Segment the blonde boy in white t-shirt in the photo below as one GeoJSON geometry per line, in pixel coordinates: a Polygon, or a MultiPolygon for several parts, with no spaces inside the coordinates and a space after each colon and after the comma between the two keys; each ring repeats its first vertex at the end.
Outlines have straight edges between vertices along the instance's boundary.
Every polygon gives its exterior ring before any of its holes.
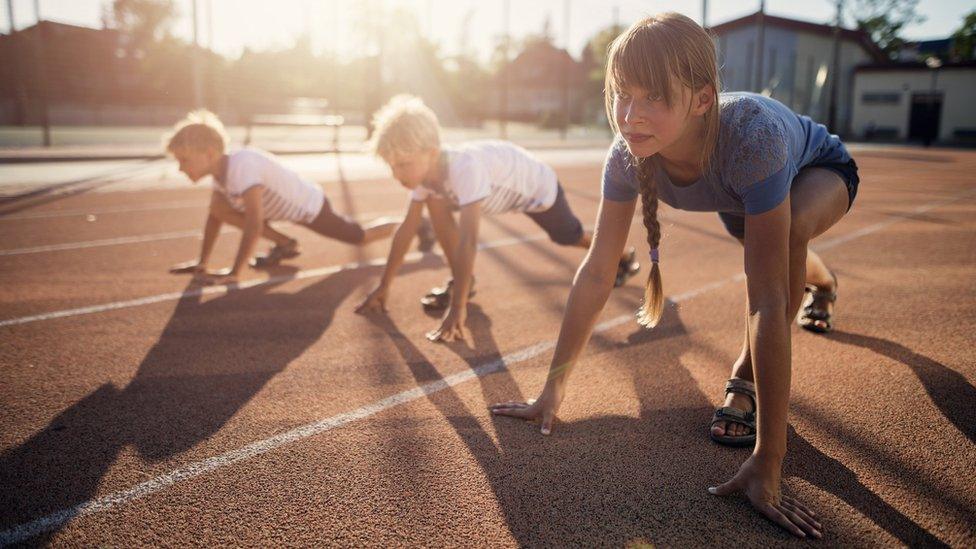
{"type": "MultiPolygon", "coordinates": [[[[452,278],[445,288],[434,288],[422,301],[427,308],[447,308],[440,326],[426,335],[431,341],[463,339],[467,302],[473,286],[472,274],[480,216],[511,212],[523,212],[544,229],[553,241],[562,245],[589,248],[592,235],[571,211],[554,171],[519,146],[503,141],[476,141],[450,148],[441,146],[437,117],[418,97],[396,96],[374,116],[373,151],[388,163],[395,178],[405,187],[411,190],[411,201],[404,220],[394,235],[385,270],[379,284],[358,307],[356,311],[383,310],[390,285],[419,226],[424,206],[428,209],[435,233],[451,268],[452,278]],[[460,210],[459,223],[452,216],[452,210],[460,210]]],[[[616,285],[620,286],[639,269],[632,247],[621,256],[616,285]]]]}
{"type": "Polygon", "coordinates": [[[222,124],[216,116],[206,111],[195,111],[177,124],[167,141],[167,150],[179,163],[179,168],[194,184],[209,174],[215,180],[199,258],[173,267],[170,272],[195,274],[208,284],[229,284],[237,282],[252,258],[259,238],[263,237],[276,243],[269,254],[258,258],[257,266],[269,266],[300,254],[297,241],[271,227],[269,221],[289,221],[303,225],[322,235],[352,244],[361,245],[392,235],[401,220],[389,217],[380,218],[365,226],[334,212],[320,187],[305,180],[282,164],[271,154],[255,149],[244,149],[226,153],[227,137],[222,124]],[[243,229],[238,252],[231,268],[213,272],[207,270],[209,258],[223,222],[243,229]]]}

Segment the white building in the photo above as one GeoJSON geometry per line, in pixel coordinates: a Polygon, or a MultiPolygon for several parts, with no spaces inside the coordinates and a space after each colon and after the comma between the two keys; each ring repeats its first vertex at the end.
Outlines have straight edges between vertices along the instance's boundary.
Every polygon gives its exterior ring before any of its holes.
{"type": "Polygon", "coordinates": [[[854,109],[851,129],[856,137],[862,139],[907,140],[928,143],[935,141],[946,143],[976,143],[976,61],[925,65],[921,62],[862,66],[857,69],[854,84],[854,109]]]}
{"type": "MultiPolygon", "coordinates": [[[[716,37],[724,91],[753,91],[767,94],[784,103],[796,112],[808,115],[816,121],[827,124],[830,116],[830,82],[833,64],[834,26],[824,25],[756,13],[709,28],[716,37]]],[[[841,134],[849,134],[852,112],[852,92],[855,68],[864,63],[881,63],[887,59],[865,32],[840,28],[839,45],[839,75],[836,93],[836,122],[831,130],[841,134]]]]}

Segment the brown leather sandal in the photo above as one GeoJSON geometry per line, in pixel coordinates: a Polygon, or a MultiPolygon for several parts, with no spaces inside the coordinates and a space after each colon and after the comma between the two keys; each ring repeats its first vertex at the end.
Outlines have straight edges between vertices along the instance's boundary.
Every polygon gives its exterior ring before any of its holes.
{"type": "Polygon", "coordinates": [[[729,446],[738,447],[751,446],[755,444],[756,434],[756,402],[755,383],[737,378],[728,379],[725,391],[726,395],[730,393],[742,394],[748,396],[752,402],[753,410],[748,412],[733,407],[727,406],[717,409],[714,414],[709,429],[709,436],[714,442],[729,446]],[[718,422],[736,423],[747,427],[752,431],[745,435],[734,436],[730,435],[715,436],[710,429],[718,422]]]}
{"type": "Polygon", "coordinates": [[[838,286],[836,274],[830,272],[834,281],[833,290],[822,290],[815,286],[807,285],[806,289],[805,304],[797,320],[800,327],[816,333],[829,333],[833,327],[833,312],[827,306],[835,304],[837,297],[836,291],[838,286]]]}

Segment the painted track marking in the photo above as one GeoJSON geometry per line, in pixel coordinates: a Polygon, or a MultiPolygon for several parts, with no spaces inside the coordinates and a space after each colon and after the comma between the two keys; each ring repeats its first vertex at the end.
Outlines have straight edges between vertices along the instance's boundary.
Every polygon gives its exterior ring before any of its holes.
{"type": "MultiPolygon", "coordinates": [[[[58,528],[73,518],[102,512],[151,494],[174,484],[259,455],[303,439],[330,431],[358,420],[367,418],[391,408],[417,400],[473,379],[487,375],[512,365],[532,359],[554,348],[556,340],[547,340],[508,354],[497,360],[393,395],[350,411],[298,427],[281,434],[252,443],[244,447],[186,465],[125,490],[120,491],[64,509],[27,523],[22,524],[0,533],[0,544],[6,545],[21,542],[42,533],[58,528]]],[[[829,249],[879,231],[901,221],[976,194],[975,189],[948,199],[918,207],[902,218],[883,221],[823,242],[815,249],[822,250],[829,249]]],[[[672,304],[687,301],[710,291],[746,279],[741,273],[672,297],[672,304]]],[[[594,333],[606,331],[633,319],[633,315],[625,314],[597,324],[594,333]]],[[[495,241],[496,247],[508,244],[496,244],[504,241],[495,241]]],[[[215,288],[215,291],[226,291],[226,288],[215,288]]],[[[522,239],[505,239],[509,241],[518,241],[522,239]]],[[[544,238],[543,234],[534,238],[544,238]]]]}
{"type": "MultiPolygon", "coordinates": [[[[231,291],[269,284],[279,284],[284,282],[331,275],[343,271],[385,265],[386,259],[380,258],[364,262],[358,262],[301,271],[293,274],[277,276],[264,279],[245,281],[233,287],[223,286],[212,286],[197,288],[181,292],[173,292],[133,299],[21,317],[0,321],[0,327],[24,324],[52,319],[77,316],[177,300],[188,297],[227,293],[231,291]]],[[[549,238],[544,232],[528,236],[515,238],[506,238],[480,244],[477,249],[482,250],[507,246],[549,238]]],[[[413,261],[421,259],[425,255],[420,252],[412,252],[405,257],[405,261],[413,261]]]]}

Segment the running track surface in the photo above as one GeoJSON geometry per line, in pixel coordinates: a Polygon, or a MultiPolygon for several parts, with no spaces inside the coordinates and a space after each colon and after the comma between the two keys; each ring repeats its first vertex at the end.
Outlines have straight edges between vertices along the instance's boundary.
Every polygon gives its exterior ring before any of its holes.
{"type": "MultiPolygon", "coordinates": [[[[202,292],[165,268],[196,255],[208,191],[189,188],[78,194],[40,206],[0,219],[0,251],[52,247],[0,258],[0,482],[0,543],[75,545],[365,545],[504,546],[627,545],[789,545],[798,543],[750,510],[744,500],[710,497],[705,488],[730,477],[749,453],[709,443],[707,425],[742,339],[744,305],[741,248],[724,233],[716,216],[662,209],[664,283],[672,300],[660,327],[644,332],[632,320],[643,276],[614,291],[575,374],[552,437],[543,437],[529,424],[487,414],[489,402],[536,397],[546,371],[572,277],[582,253],[550,244],[525,216],[506,215],[484,220],[476,268],[478,293],[469,307],[470,345],[428,343],[422,335],[438,323],[417,304],[421,294],[448,275],[439,255],[413,256],[392,288],[388,316],[361,317],[352,311],[381,273],[385,242],[357,250],[292,227],[304,246],[303,256],[271,272],[252,272],[249,288],[202,292]]],[[[973,151],[859,150],[862,184],[853,212],[815,243],[840,280],[835,333],[825,337],[793,329],[793,396],[784,487],[820,514],[827,546],[976,544],[976,159],[973,151]]],[[[321,181],[337,210],[356,215],[396,212],[407,200],[402,190],[389,180],[321,181]]],[[[600,166],[590,161],[556,168],[573,208],[588,225],[596,218],[600,166]]],[[[215,265],[228,265],[236,248],[236,231],[218,242],[215,265]]],[[[641,224],[635,219],[630,241],[646,252],[641,224]]]]}

